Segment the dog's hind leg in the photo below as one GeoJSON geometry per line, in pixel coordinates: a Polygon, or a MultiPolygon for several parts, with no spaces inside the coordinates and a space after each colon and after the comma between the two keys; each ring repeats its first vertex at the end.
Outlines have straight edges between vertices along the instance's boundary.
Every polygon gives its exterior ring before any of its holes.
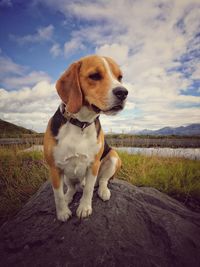
{"type": "Polygon", "coordinates": [[[114,178],[113,177],[120,168],[121,166],[121,161],[117,153],[114,149],[111,149],[104,159],[102,161],[99,172],[98,177],[98,181],[99,185],[98,192],[99,197],[104,201],[106,201],[110,199],[111,194],[109,189],[108,188],[108,182],[110,178],[114,178]]]}

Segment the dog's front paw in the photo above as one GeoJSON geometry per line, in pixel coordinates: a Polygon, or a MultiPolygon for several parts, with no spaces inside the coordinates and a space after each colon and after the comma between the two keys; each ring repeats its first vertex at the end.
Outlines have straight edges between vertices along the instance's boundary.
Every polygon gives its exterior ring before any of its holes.
{"type": "Polygon", "coordinates": [[[99,187],[98,192],[99,197],[104,201],[108,201],[110,199],[111,195],[111,194],[110,190],[106,187],[99,187]]]}
{"type": "Polygon", "coordinates": [[[66,207],[58,211],[57,212],[57,218],[58,220],[63,222],[67,221],[72,214],[72,213],[69,208],[66,207]]]}
{"type": "Polygon", "coordinates": [[[80,218],[84,218],[90,216],[92,213],[92,208],[90,204],[82,203],[81,202],[76,212],[77,216],[80,218]]]}

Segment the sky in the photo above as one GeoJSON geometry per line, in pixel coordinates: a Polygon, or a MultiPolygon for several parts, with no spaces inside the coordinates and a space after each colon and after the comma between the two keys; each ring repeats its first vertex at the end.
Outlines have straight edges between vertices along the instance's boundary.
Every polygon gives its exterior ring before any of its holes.
{"type": "Polygon", "coordinates": [[[105,132],[116,132],[121,133],[146,129],[157,129],[168,126],[174,127],[200,122],[200,0],[93,0],[35,0],[31,1],[19,0],[0,0],[0,118],[35,131],[44,132],[49,119],[55,112],[60,102],[55,87],[55,83],[63,71],[74,61],[85,55],[96,54],[112,57],[120,66],[123,72],[123,84],[129,91],[126,107],[122,112],[115,116],[101,116],[102,125],[105,132]]]}

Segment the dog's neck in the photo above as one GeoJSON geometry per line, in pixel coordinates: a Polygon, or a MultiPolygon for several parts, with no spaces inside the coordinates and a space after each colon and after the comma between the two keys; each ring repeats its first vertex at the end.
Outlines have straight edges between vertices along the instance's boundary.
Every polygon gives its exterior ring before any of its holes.
{"type": "Polygon", "coordinates": [[[67,118],[74,118],[80,121],[81,122],[86,122],[91,123],[95,121],[95,120],[99,115],[99,113],[97,113],[88,107],[86,106],[82,106],[79,112],[74,114],[67,111],[67,105],[66,105],[63,103],[61,103],[60,108],[62,114],[67,118]]]}

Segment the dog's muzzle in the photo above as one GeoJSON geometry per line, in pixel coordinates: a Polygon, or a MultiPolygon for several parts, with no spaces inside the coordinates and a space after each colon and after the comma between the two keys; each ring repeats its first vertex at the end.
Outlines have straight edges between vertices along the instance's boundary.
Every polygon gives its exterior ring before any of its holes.
{"type": "Polygon", "coordinates": [[[112,92],[114,94],[115,98],[114,105],[113,105],[109,108],[105,110],[101,109],[95,105],[93,104],[91,105],[93,110],[97,113],[98,113],[102,112],[106,114],[106,113],[111,112],[117,112],[123,109],[125,104],[125,100],[126,100],[128,94],[128,90],[126,88],[122,87],[117,87],[113,89],[112,92]]]}

